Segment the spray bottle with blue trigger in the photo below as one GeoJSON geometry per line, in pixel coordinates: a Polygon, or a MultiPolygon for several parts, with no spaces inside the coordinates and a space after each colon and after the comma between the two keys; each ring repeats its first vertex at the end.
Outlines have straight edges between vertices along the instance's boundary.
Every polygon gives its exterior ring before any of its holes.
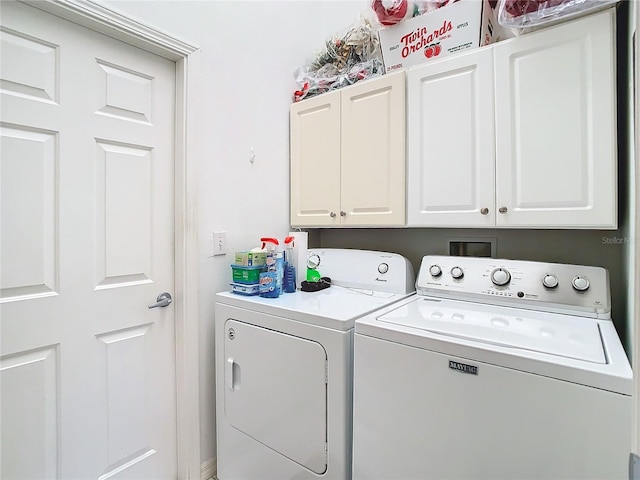
{"type": "Polygon", "coordinates": [[[296,273],[294,263],[294,236],[287,236],[284,241],[285,245],[285,255],[284,278],[283,282],[284,284],[284,293],[292,293],[296,291],[296,273]]]}

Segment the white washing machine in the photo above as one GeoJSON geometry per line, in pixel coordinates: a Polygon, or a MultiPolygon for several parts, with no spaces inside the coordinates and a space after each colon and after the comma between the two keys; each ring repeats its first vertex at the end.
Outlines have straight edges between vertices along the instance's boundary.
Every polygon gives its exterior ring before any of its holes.
{"type": "Polygon", "coordinates": [[[422,261],[416,284],[417,295],[356,320],[354,346],[354,384],[353,479],[421,479],[627,479],[631,441],[632,371],[610,316],[609,278],[605,268],[467,257],[425,256],[422,261]]]}
{"type": "Polygon", "coordinates": [[[320,291],[285,293],[278,298],[246,297],[227,292],[217,294],[215,304],[217,477],[221,480],[351,479],[353,327],[358,318],[414,294],[415,278],[411,264],[402,256],[391,253],[343,249],[313,249],[308,252],[322,276],[331,278],[331,287],[320,291]]]}

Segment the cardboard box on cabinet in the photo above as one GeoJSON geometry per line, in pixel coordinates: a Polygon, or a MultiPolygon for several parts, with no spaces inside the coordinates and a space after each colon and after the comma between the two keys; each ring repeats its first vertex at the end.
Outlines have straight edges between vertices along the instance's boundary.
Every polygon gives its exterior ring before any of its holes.
{"type": "Polygon", "coordinates": [[[456,52],[489,44],[498,40],[501,29],[496,20],[495,13],[487,0],[458,0],[458,1],[428,13],[409,19],[391,27],[379,29],[379,39],[386,73],[440,58],[456,52]]]}

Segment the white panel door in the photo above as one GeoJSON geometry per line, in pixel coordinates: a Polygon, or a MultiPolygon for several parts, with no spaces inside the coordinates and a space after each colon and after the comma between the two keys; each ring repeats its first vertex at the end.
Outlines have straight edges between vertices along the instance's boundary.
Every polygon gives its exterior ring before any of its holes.
{"type": "Polygon", "coordinates": [[[498,226],[519,226],[615,228],[617,224],[617,188],[616,115],[614,29],[614,9],[495,45],[496,115],[496,199],[499,210],[496,220],[498,226]]]}
{"type": "Polygon", "coordinates": [[[175,81],[176,64],[20,3],[2,1],[1,62],[1,273],[0,291],[2,336],[0,357],[2,478],[129,479],[176,479],[175,341],[173,307],[147,309],[162,291],[174,292],[173,170],[175,81]]]}
{"type": "Polygon", "coordinates": [[[341,185],[341,225],[405,225],[405,77],[404,72],[399,72],[357,84],[342,90],[341,185]]]}
{"type": "Polygon", "coordinates": [[[493,87],[493,55],[491,49],[481,49],[408,70],[407,74],[408,146],[407,179],[408,191],[407,222],[409,226],[493,226],[495,220],[494,197],[494,170],[495,146],[493,87]]]}
{"type": "Polygon", "coordinates": [[[290,180],[291,196],[291,225],[296,226],[324,226],[337,225],[341,222],[338,214],[340,206],[340,91],[320,95],[294,104],[290,108],[290,122],[291,150],[290,154],[291,176],[290,180]]]}
{"type": "Polygon", "coordinates": [[[282,455],[318,474],[324,473],[328,467],[325,450],[327,441],[327,387],[326,382],[327,354],[321,344],[302,338],[234,320],[227,320],[225,324],[224,353],[225,371],[224,386],[224,410],[226,418],[232,426],[282,455]]]}

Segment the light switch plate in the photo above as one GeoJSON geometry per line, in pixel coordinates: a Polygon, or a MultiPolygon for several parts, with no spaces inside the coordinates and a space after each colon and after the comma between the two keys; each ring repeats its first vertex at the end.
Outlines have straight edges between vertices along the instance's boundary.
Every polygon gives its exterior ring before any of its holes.
{"type": "Polygon", "coordinates": [[[226,248],[227,250],[226,241],[226,232],[223,231],[219,232],[213,232],[213,256],[226,255],[226,248]]]}

